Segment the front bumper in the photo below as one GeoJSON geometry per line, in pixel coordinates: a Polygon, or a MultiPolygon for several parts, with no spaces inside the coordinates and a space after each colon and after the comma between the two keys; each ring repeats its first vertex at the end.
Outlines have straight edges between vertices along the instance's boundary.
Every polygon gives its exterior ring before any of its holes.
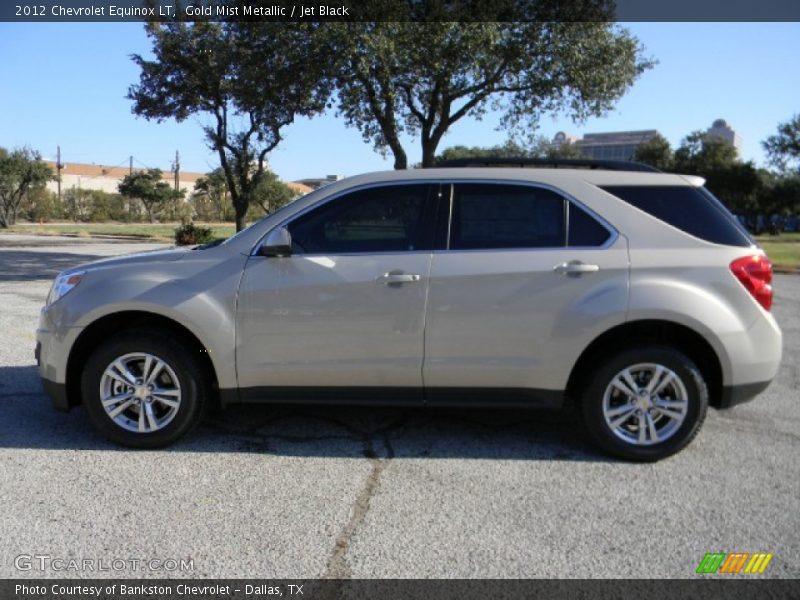
{"type": "Polygon", "coordinates": [[[55,409],[64,412],[68,411],[70,407],[65,383],[57,383],[44,378],[41,378],[42,385],[45,392],[50,398],[55,409]]]}

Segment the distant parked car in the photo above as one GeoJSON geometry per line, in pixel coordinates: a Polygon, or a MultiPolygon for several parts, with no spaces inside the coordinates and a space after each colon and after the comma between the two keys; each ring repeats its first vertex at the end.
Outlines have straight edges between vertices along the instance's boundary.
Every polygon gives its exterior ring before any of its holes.
{"type": "Polygon", "coordinates": [[[565,166],[592,168],[445,168],[369,174],[336,182],[303,197],[221,243],[102,260],[65,271],[56,278],[41,316],[36,352],[44,387],[61,410],[82,402],[98,431],[119,444],[148,449],[172,443],[196,425],[209,405],[245,402],[290,402],[400,404],[418,406],[558,407],[569,397],[578,401],[587,429],[598,446],[617,456],[640,461],[659,460],[684,448],[698,433],[709,405],[722,409],[753,398],[773,380],[781,360],[781,332],[772,314],[772,264],[741,225],[703,185],[702,178],[659,173],[634,163],[567,161],[565,166]]]}

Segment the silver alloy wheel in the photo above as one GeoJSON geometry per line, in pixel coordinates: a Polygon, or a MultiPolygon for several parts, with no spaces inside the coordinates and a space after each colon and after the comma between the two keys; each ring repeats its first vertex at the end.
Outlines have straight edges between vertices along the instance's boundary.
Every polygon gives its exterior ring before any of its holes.
{"type": "Polygon", "coordinates": [[[627,367],[616,374],[606,388],[603,398],[603,415],[608,426],[617,437],[630,444],[640,446],[649,446],[666,441],[676,433],[684,421],[688,411],[688,395],[685,385],[676,373],[663,365],[652,363],[641,363],[627,367]]]}
{"type": "Polygon", "coordinates": [[[172,368],[163,360],[151,354],[143,352],[136,352],[120,356],[109,364],[104,371],[100,381],[100,398],[107,415],[119,426],[129,431],[140,433],[151,433],[162,429],[174,419],[179,410],[181,399],[181,389],[179,380],[172,368]]]}

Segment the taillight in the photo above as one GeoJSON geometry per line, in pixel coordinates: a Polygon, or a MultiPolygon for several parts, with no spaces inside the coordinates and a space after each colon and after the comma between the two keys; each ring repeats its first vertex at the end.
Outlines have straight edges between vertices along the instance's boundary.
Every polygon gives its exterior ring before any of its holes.
{"type": "Polygon", "coordinates": [[[771,261],[765,256],[761,255],[741,257],[730,264],[731,271],[758,302],[767,310],[771,309],[773,298],[773,292],[771,284],[773,275],[773,269],[771,261]]]}

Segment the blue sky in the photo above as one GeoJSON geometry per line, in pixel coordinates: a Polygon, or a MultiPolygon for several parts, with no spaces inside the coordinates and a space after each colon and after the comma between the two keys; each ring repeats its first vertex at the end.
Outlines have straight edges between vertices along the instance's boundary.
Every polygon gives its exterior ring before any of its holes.
{"type": "MultiPolygon", "coordinates": [[[[205,147],[199,117],[180,124],[148,122],[131,114],[131,103],[125,97],[127,88],[138,80],[138,70],[129,57],[132,53],[148,54],[149,44],[140,23],[0,23],[0,138],[0,147],[32,146],[50,159],[61,145],[63,161],[96,163],[109,166],[126,165],[131,154],[135,165],[169,169],[176,149],[180,151],[184,171],[207,171],[217,166],[215,155],[205,147]]],[[[578,125],[561,115],[543,117],[538,132],[549,137],[561,129],[573,134],[634,129],[658,129],[675,145],[690,131],[707,128],[715,118],[725,118],[744,138],[743,158],[765,164],[760,141],[775,131],[777,124],[800,112],[800,77],[793,75],[800,56],[800,23],[639,23],[625,25],[644,43],[646,54],[659,60],[658,66],[644,74],[609,114],[578,125]]],[[[384,159],[332,113],[309,120],[303,119],[285,129],[285,141],[268,157],[274,170],[286,181],[335,173],[347,175],[391,168],[391,157],[384,159]]],[[[508,137],[497,129],[497,115],[489,115],[481,122],[469,120],[456,123],[439,148],[458,144],[483,146],[501,143],[508,137]]],[[[411,162],[419,161],[418,141],[406,144],[411,162]]]]}

